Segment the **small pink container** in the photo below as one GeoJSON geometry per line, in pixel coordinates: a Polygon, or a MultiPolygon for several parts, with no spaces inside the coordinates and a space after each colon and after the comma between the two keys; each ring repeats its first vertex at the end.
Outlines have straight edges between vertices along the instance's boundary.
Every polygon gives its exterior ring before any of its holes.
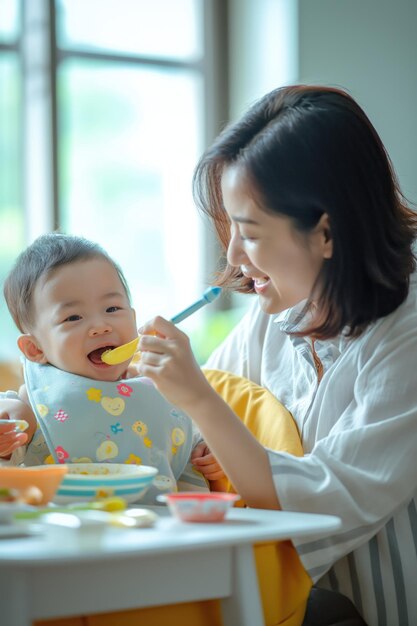
{"type": "Polygon", "coordinates": [[[172,514],[180,520],[184,522],[213,523],[223,521],[227,512],[236,500],[240,499],[239,495],[230,493],[214,492],[176,492],[178,493],[165,494],[158,496],[158,500],[162,502],[166,502],[172,514]]]}

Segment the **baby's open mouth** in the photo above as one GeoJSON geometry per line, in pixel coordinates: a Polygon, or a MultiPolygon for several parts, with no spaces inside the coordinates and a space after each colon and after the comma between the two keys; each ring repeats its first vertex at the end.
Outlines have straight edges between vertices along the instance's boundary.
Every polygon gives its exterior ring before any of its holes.
{"type": "Polygon", "coordinates": [[[106,351],[115,348],[115,346],[113,345],[108,345],[94,350],[87,355],[87,357],[93,364],[100,365],[105,365],[101,358],[102,354],[106,351]]]}

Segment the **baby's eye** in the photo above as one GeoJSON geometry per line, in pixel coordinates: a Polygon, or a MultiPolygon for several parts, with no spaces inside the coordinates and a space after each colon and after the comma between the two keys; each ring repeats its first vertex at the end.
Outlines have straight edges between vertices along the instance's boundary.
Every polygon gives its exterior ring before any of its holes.
{"type": "Polygon", "coordinates": [[[76,314],[75,314],[68,316],[64,321],[64,322],[68,322],[79,321],[81,318],[81,316],[76,314]]]}
{"type": "Polygon", "coordinates": [[[106,311],[108,313],[117,312],[115,311],[121,310],[122,307],[116,306],[111,306],[107,308],[106,311]]]}

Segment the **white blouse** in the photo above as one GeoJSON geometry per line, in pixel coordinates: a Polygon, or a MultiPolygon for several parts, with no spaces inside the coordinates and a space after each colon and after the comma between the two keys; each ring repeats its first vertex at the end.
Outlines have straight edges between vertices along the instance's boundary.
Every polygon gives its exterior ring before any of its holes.
{"type": "Polygon", "coordinates": [[[270,464],[278,496],[284,510],[336,514],[342,518],[342,531],[323,539],[293,542],[305,567],[314,581],[325,587],[338,590],[352,599],[369,626],[412,626],[417,624],[417,458],[417,281],[413,275],[408,299],[393,313],[371,325],[358,339],[348,340],[343,337],[329,341],[316,341],[314,347],[323,365],[324,373],[319,384],[310,339],[289,337],[287,331],[294,328],[300,308],[295,307],[274,318],[263,313],[256,300],[246,316],[210,358],[206,366],[230,371],[249,378],[267,388],[290,410],[299,428],[305,453],[302,459],[283,453],[269,451],[270,464]]]}

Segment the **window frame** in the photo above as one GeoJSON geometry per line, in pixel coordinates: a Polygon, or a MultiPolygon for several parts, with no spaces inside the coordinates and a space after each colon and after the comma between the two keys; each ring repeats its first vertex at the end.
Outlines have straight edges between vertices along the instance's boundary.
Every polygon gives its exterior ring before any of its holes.
{"type": "MultiPolygon", "coordinates": [[[[18,29],[14,41],[0,41],[0,53],[15,53],[20,73],[20,96],[21,104],[18,121],[21,130],[19,144],[19,149],[21,156],[19,169],[21,210],[24,222],[24,246],[42,234],[60,229],[59,130],[59,114],[57,96],[57,75],[60,64],[70,57],[97,58],[116,63],[130,63],[145,66],[191,68],[198,71],[203,78],[205,107],[203,122],[203,145],[209,145],[227,121],[229,108],[228,73],[229,46],[228,41],[228,20],[230,0],[201,0],[203,15],[203,60],[193,64],[182,60],[153,59],[139,55],[128,55],[104,51],[94,52],[68,49],[62,50],[57,46],[56,18],[57,0],[16,0],[19,13],[18,29]]],[[[207,281],[215,271],[219,254],[215,235],[208,227],[204,232],[202,263],[204,277],[207,281]]],[[[231,306],[227,299],[219,299],[210,308],[210,314],[231,306]]],[[[3,350],[0,361],[16,360],[16,353],[8,348],[3,350]]],[[[0,313],[1,318],[9,315],[4,300],[0,313]]]]}
{"type": "MultiPolygon", "coordinates": [[[[16,45],[16,49],[20,49],[22,61],[23,91],[24,165],[23,170],[24,190],[24,211],[27,222],[26,238],[29,242],[44,232],[60,229],[60,212],[59,114],[57,91],[57,78],[60,64],[71,58],[76,58],[153,67],[191,69],[200,73],[204,86],[204,145],[208,145],[218,133],[228,116],[229,100],[227,87],[228,81],[227,43],[228,21],[228,0],[201,0],[203,15],[203,55],[201,61],[188,61],[149,57],[135,54],[128,55],[114,51],[90,51],[67,47],[63,50],[57,44],[57,0],[31,0],[30,3],[20,0],[22,23],[21,43],[16,45]],[[34,178],[32,164],[37,161],[43,163],[34,178]],[[34,103],[33,95],[39,99],[34,103]]],[[[213,237],[206,243],[203,263],[208,269],[214,266],[213,237]]]]}

